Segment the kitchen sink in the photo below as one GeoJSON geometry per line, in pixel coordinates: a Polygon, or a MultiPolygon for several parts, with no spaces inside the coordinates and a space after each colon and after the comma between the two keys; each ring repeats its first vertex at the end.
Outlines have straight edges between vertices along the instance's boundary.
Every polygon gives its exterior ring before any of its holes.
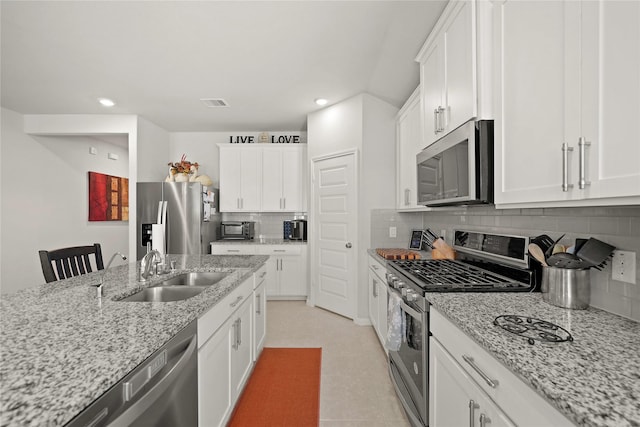
{"type": "Polygon", "coordinates": [[[228,275],[228,272],[189,272],[163,281],[140,291],[132,295],[118,300],[126,302],[164,302],[185,300],[199,294],[212,285],[218,282],[228,275]]]}

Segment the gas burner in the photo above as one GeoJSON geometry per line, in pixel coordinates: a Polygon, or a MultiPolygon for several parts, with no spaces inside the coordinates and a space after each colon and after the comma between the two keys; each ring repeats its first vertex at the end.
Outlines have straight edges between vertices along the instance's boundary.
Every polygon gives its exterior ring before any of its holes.
{"type": "Polygon", "coordinates": [[[507,331],[527,338],[527,342],[532,345],[538,340],[542,342],[557,343],[568,341],[573,341],[573,338],[569,332],[562,327],[546,321],[526,316],[512,315],[502,315],[495,318],[493,323],[507,331]]]}

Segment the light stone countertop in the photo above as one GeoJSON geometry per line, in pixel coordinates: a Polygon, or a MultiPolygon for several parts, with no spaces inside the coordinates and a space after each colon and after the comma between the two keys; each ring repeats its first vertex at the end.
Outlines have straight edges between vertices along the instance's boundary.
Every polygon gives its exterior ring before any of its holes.
{"type": "Polygon", "coordinates": [[[100,271],[53,283],[41,285],[1,297],[0,302],[0,426],[57,426],[64,425],[182,329],[208,310],[246,279],[267,260],[267,256],[168,255],[169,260],[177,261],[177,272],[159,276],[144,284],[136,281],[136,263],[110,268],[106,275],[103,299],[96,299],[96,288],[88,285],[98,283],[100,271]],[[168,302],[120,302],[113,299],[125,297],[162,280],[188,271],[228,271],[230,275],[198,295],[182,301],[168,302]]]}
{"type": "Polygon", "coordinates": [[[211,244],[218,245],[241,244],[247,244],[264,245],[268,244],[273,245],[306,245],[308,241],[296,240],[292,240],[280,238],[264,237],[256,237],[250,240],[240,239],[232,239],[218,240],[211,242],[211,244]]]}
{"type": "MultiPolygon", "coordinates": [[[[553,306],[543,301],[541,293],[426,293],[427,300],[442,314],[569,419],[581,426],[604,427],[640,426],[640,323],[598,309],[572,310],[553,306]],[[493,324],[495,317],[508,314],[522,315],[555,323],[571,333],[574,342],[547,344],[536,340],[534,345],[529,345],[526,339],[510,333],[493,324]]],[[[372,250],[367,252],[382,263],[387,262],[372,250]]]]}

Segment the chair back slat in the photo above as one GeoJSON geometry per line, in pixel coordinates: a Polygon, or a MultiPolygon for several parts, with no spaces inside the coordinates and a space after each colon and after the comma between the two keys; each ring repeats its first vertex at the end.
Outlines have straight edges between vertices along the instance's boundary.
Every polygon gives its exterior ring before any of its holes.
{"type": "Polygon", "coordinates": [[[96,271],[104,269],[101,249],[100,244],[96,243],[93,245],[64,248],[50,251],[39,251],[39,255],[44,276],[47,283],[89,273],[94,271],[92,267],[91,255],[95,261],[96,271]]]}

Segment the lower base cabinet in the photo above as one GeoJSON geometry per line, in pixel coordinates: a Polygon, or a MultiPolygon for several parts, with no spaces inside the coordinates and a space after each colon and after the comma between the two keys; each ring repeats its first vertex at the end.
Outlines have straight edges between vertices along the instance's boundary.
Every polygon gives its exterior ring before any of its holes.
{"type": "Polygon", "coordinates": [[[384,276],[386,270],[383,265],[370,255],[369,258],[368,286],[369,310],[369,317],[380,342],[386,353],[388,353],[385,344],[387,333],[387,306],[388,300],[386,280],[384,276]]]}
{"type": "Polygon", "coordinates": [[[266,288],[267,270],[265,265],[255,273],[255,280],[253,296],[254,300],[254,331],[253,335],[254,357],[254,361],[256,361],[264,346],[266,335],[266,288]]]}
{"type": "MultiPolygon", "coordinates": [[[[255,329],[265,330],[265,323],[256,327],[253,322],[258,318],[254,315],[254,310],[256,274],[246,280],[226,297],[198,319],[198,417],[200,426],[204,427],[225,426],[240,395],[252,371],[260,347],[255,347],[255,329]]],[[[263,265],[262,272],[266,271],[263,265]]]]}

